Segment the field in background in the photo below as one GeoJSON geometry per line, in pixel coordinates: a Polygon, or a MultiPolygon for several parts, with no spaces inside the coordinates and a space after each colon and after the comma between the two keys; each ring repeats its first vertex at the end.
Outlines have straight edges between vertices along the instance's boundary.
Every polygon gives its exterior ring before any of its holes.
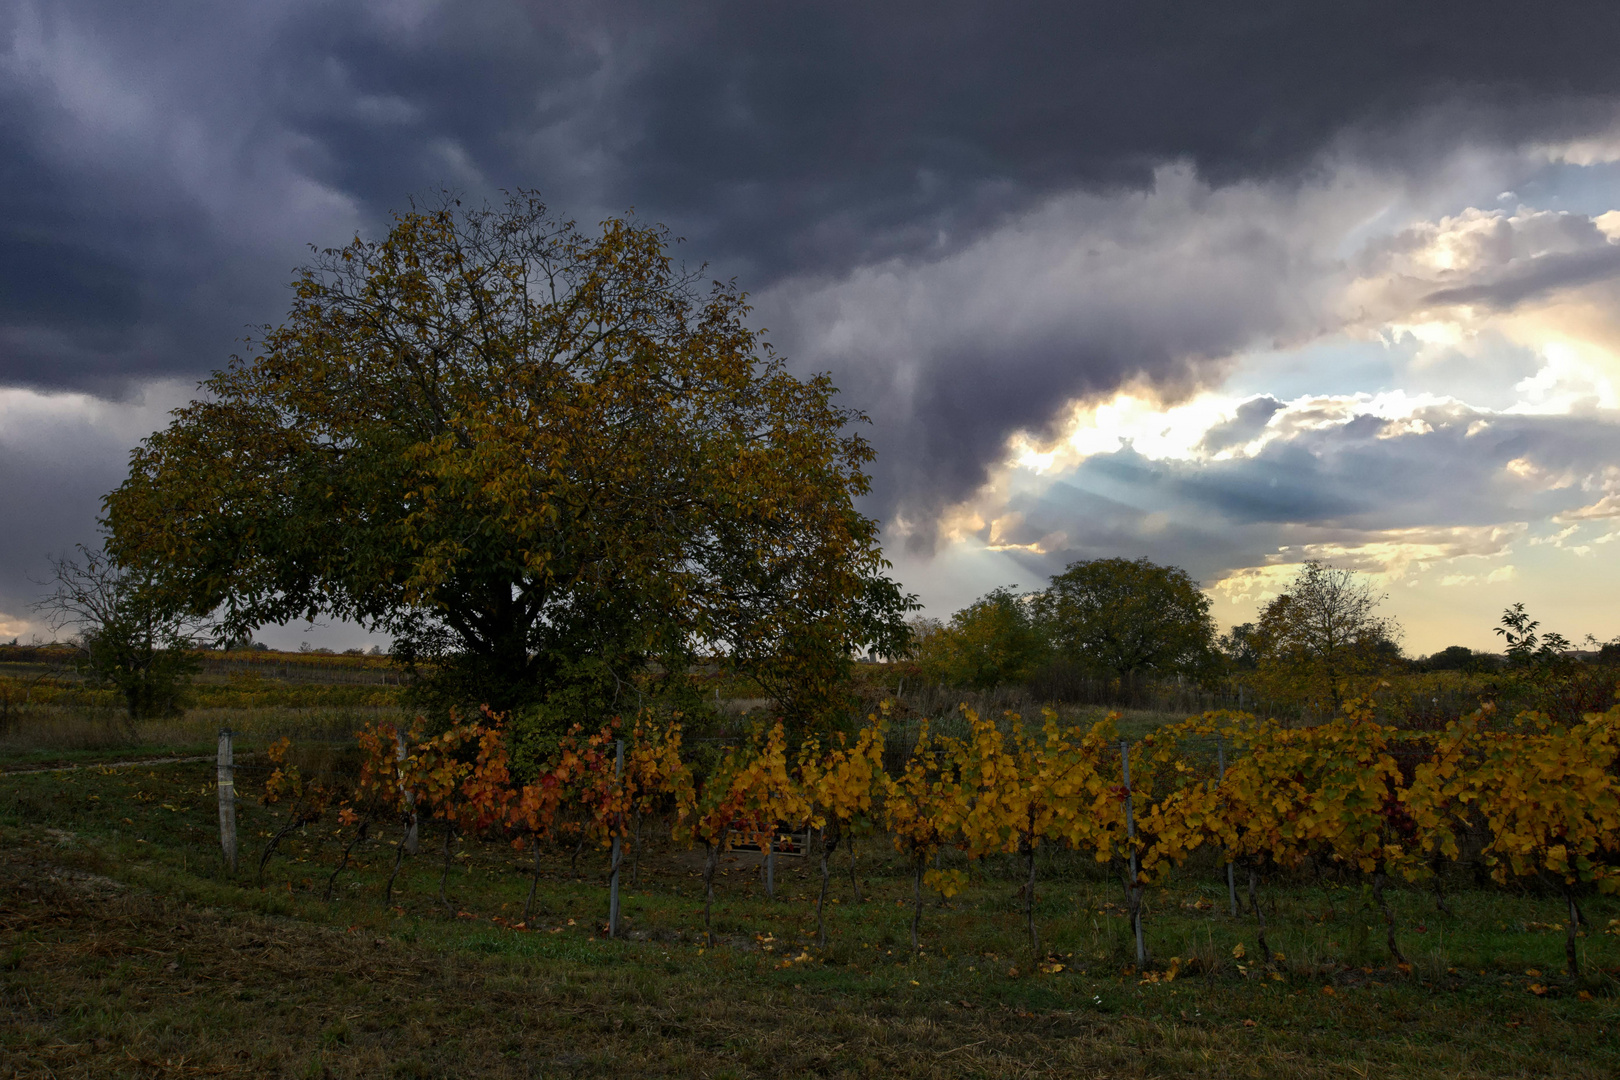
{"type": "Polygon", "coordinates": [[[91,687],[75,668],[76,651],[66,647],[0,647],[0,768],[163,755],[212,753],[221,727],[238,732],[249,751],[282,737],[347,740],[365,722],[403,717],[399,704],[403,679],[388,657],[262,651],[202,652],[191,705],[182,717],[130,723],[115,692],[91,687]]]}
{"type": "MultiPolygon", "coordinates": [[[[89,687],[75,667],[75,651],[65,647],[0,647],[0,768],[109,760],[131,756],[211,753],[220,728],[231,728],[249,751],[283,736],[318,740],[345,739],[364,723],[407,718],[400,701],[406,679],[387,656],[262,651],[202,652],[191,705],[183,717],[130,723],[114,691],[89,687]]],[[[858,691],[871,703],[896,696],[903,707],[895,734],[902,742],[914,734],[917,721],[929,717],[939,730],[955,731],[960,724],[958,706],[965,703],[985,716],[1011,711],[1037,716],[1042,704],[1027,687],[965,692],[921,684],[912,665],[859,665],[856,670],[858,691]]],[[[1144,686],[1123,688],[1125,704],[1073,703],[1057,706],[1065,721],[1085,724],[1117,711],[1122,734],[1132,738],[1189,715],[1170,704],[1216,706],[1227,699],[1171,686],[1154,691],[1144,686]]],[[[714,694],[714,717],[692,717],[695,734],[714,734],[702,726],[707,722],[729,732],[743,715],[768,711],[769,704],[752,685],[698,672],[705,702],[714,694]]]]}

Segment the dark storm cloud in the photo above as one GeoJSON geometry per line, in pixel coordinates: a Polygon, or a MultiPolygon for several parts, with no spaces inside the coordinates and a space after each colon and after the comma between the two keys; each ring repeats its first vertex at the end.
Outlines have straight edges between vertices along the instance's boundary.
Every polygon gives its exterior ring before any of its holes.
{"type": "Polygon", "coordinates": [[[1323,237],[1364,212],[1332,190],[1280,194],[1273,186],[1237,185],[1212,190],[1184,167],[1159,169],[1150,190],[1128,194],[1078,194],[1058,198],[950,254],[921,264],[894,258],[822,287],[789,282],[760,298],[764,315],[802,361],[836,371],[841,386],[872,412],[879,455],[876,487],[880,502],[913,525],[912,545],[924,549],[934,542],[928,525],[945,505],[973,493],[1014,432],[1047,430],[1074,400],[1108,393],[1125,383],[1146,383],[1168,393],[1193,388],[1226,358],[1249,345],[1309,339],[1335,323],[1334,305],[1345,276],[1323,237]]]}
{"type": "Polygon", "coordinates": [[[1606,103],[1620,79],[1592,34],[1620,29],[1620,13],[1600,3],[1541,13],[1529,33],[1516,5],[1301,5],[1278,2],[1211,5],[1152,3],[757,5],[687,22],[673,32],[669,53],[640,68],[617,103],[638,137],[626,162],[626,187],[713,224],[718,247],[768,259],[766,272],[911,249],[1032,196],[1083,186],[1142,186],[1164,160],[1189,159],[1216,183],[1296,171],[1349,130],[1384,154],[1412,152],[1405,138],[1412,120],[1430,108],[1447,108],[1449,140],[1545,138],[1611,118],[1606,103]]]}
{"type": "MultiPolygon", "coordinates": [[[[221,363],[246,330],[286,311],[284,286],[305,242],[339,244],[356,230],[376,232],[409,195],[448,186],[480,198],[503,187],[530,186],[584,221],[631,206],[689,238],[682,253],[773,297],[783,346],[828,369],[880,423],[884,505],[927,511],[972,489],[1011,431],[1047,425],[1074,395],[1105,392],[1129,378],[1186,386],[1204,365],[1250,342],[1308,332],[1317,316],[1286,297],[1311,253],[1252,216],[1223,236],[1244,275],[1203,285],[1176,233],[1129,234],[1096,221],[1160,185],[1167,162],[1184,162],[1208,194],[1248,180],[1287,187],[1315,172],[1327,151],[1408,169],[1464,145],[1506,146],[1591,133],[1612,122],[1620,75],[1608,45],[1620,32],[1617,5],[1363,4],[759,4],[263,3],[207,12],[185,3],[16,2],[0,23],[0,363],[0,383],[116,391],[144,377],[197,374],[221,363]],[[815,315],[849,305],[808,295],[877,267],[927,271],[1078,192],[1097,200],[1064,242],[1108,241],[1087,256],[1096,268],[1151,242],[1172,246],[1087,299],[1057,271],[1041,288],[1045,313],[1010,335],[996,318],[943,339],[844,346],[815,315]]],[[[943,281],[953,292],[912,297],[917,312],[969,307],[983,280],[943,281]]],[[[995,269],[1018,280],[1019,256],[1005,251],[995,269]]],[[[1187,215],[1202,213],[1195,191],[1182,198],[1187,215]]],[[[1003,313],[1023,302],[1012,287],[1003,313]]]]}
{"type": "MultiPolygon", "coordinates": [[[[333,223],[298,208],[299,192],[267,181],[284,171],[355,201],[363,225],[429,187],[537,186],[580,213],[633,205],[686,231],[693,254],[746,270],[751,286],[817,267],[829,271],[962,237],[1038,195],[1087,186],[1143,186],[1163,161],[1187,158],[1217,182],[1297,170],[1345,132],[1396,137],[1422,109],[1464,102],[1452,139],[1550,138],[1607,120],[1620,75],[1601,43],[1620,32],[1620,10],[1609,4],[1562,5],[1523,27],[1516,5],[1042,4],[725,5],[267,4],[201,19],[191,5],[69,3],[11,8],[3,140],[10,258],[92,287],[64,293],[53,326],[114,290],[126,308],[136,292],[154,306],[242,256],[242,236],[212,217],[188,184],[237,186],[269,202],[257,211],[286,224],[285,237],[259,238],[260,255],[285,255],[303,241],[333,239],[333,223]],[[150,258],[176,228],[195,257],[176,267],[150,258]],[[176,279],[130,285],[128,276],[166,268],[176,279]]],[[[64,383],[117,356],[95,351],[63,369],[42,372],[17,355],[5,359],[9,377],[64,383]]],[[[266,267],[256,322],[279,314],[278,275],[266,267]]],[[[180,354],[159,362],[187,372],[214,358],[180,354]]],[[[157,314],[190,315],[183,298],[157,314]]]]}

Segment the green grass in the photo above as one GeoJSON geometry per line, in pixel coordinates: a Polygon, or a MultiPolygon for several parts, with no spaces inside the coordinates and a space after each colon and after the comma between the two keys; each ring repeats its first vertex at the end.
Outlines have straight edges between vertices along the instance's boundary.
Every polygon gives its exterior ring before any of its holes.
{"type": "Polygon", "coordinates": [[[10,730],[0,730],[0,772],[62,764],[88,764],[156,757],[216,754],[219,730],[229,727],[235,734],[236,753],[249,756],[283,735],[306,741],[349,741],[360,726],[383,719],[398,721],[406,714],[398,708],[324,707],[197,708],[179,717],[131,723],[117,710],[94,711],[38,706],[28,710],[10,730]]]}
{"type": "MultiPolygon", "coordinates": [[[[0,1075],[137,1076],[206,1072],[260,1076],[1007,1076],[1038,1072],[1140,1076],[1620,1076],[1619,936],[1595,932],[1581,939],[1585,978],[1562,978],[1561,903],[1553,896],[1457,887],[1445,915],[1423,891],[1393,892],[1410,973],[1393,967],[1359,882],[1332,876],[1268,882],[1263,893],[1279,964],[1258,965],[1252,920],[1226,914],[1225,882],[1214,865],[1189,868],[1148,896],[1148,940],[1161,970],[1176,956],[1179,978],[1149,982],[1137,971],[1119,885],[1102,867],[1060,852],[1042,858],[1038,908],[1046,972],[1033,964],[1017,895],[1023,868],[993,859],[975,866],[969,891],[945,905],[928,898],[920,956],[909,949],[910,879],[885,843],[869,837],[857,848],[865,903],[854,904],[843,851],[835,859],[828,949],[813,948],[815,867],[780,858],[778,898],[766,900],[755,855],[733,854],[717,881],[716,948],[703,941],[699,859],[666,843],[648,844],[638,886],[625,888],[626,938],[605,940],[604,856],[551,851],[543,861],[536,915],[518,930],[532,861],[503,842],[458,841],[448,886],[453,912],[438,903],[440,833],[428,830],[419,855],[406,861],[393,909],[382,907],[380,886],[393,858],[391,833],[366,842],[330,904],[321,899],[342,838],[321,824],[292,835],[256,885],[253,867],[280,813],[253,803],[254,773],[243,770],[241,869],[229,874],[219,855],[211,762],[0,777],[0,1075]]],[[[1620,903],[1598,899],[1586,911],[1598,929],[1620,916],[1620,903]]]]}

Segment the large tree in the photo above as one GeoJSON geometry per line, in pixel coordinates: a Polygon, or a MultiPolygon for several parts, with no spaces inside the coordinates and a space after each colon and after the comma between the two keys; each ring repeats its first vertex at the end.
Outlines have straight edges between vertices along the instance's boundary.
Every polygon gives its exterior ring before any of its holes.
{"type": "Polygon", "coordinates": [[[391,633],[402,656],[433,659],[437,675],[426,684],[448,702],[580,712],[610,706],[652,662],[669,671],[699,654],[722,656],[762,681],[792,713],[824,706],[854,648],[900,649],[907,600],[885,575],[876,523],[855,510],[872,452],[826,377],[797,378],[746,323],[746,298],[730,284],[702,291],[672,263],[664,230],[615,219],[590,236],[523,193],[497,209],[464,210],[453,201],[397,216],[387,238],[320,252],[297,276],[290,316],[204,384],[204,394],[132,453],[130,477],[105,500],[112,554],[151,579],[171,608],[218,615],[224,634],[327,613],[391,633]]]}
{"type": "Polygon", "coordinates": [[[1058,656],[1085,669],[1110,676],[1199,671],[1210,661],[1215,637],[1215,626],[1209,614],[1210,602],[1186,572],[1179,567],[1158,565],[1146,559],[1105,558],[1072,562],[1035,600],[1036,613],[1058,656]]]}

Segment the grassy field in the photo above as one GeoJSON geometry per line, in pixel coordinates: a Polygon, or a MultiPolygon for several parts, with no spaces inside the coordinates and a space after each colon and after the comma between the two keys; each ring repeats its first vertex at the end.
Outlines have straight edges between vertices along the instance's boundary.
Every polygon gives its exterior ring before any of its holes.
{"type": "Polygon", "coordinates": [[[836,854],[828,948],[814,948],[816,871],[803,860],[779,858],[777,898],[765,898],[758,855],[734,853],[717,880],[716,948],[704,941],[698,857],[652,838],[625,893],[625,936],[605,939],[604,855],[553,850],[542,861],[534,913],[523,918],[533,861],[503,842],[456,841],[444,904],[440,902],[441,834],[432,831],[405,867],[391,908],[381,898],[396,835],[372,836],[323,899],[344,837],[322,823],[292,834],[256,880],[256,863],[282,812],[258,805],[253,744],[299,726],[318,742],[355,715],[269,712],[197,716],[102,747],[0,749],[0,873],[0,1076],[907,1076],[1606,1077],[1620,1075],[1619,902],[1589,901],[1581,981],[1562,978],[1562,904],[1554,897],[1453,885],[1446,915],[1424,891],[1393,893],[1410,972],[1392,966],[1360,884],[1328,876],[1266,883],[1262,895],[1279,961],[1259,964],[1252,918],[1228,914],[1224,879],[1213,863],[1187,869],[1147,898],[1152,970],[1137,971],[1119,883],[1098,866],[1057,851],[1042,859],[1037,908],[1044,948],[1032,957],[1022,921],[1021,868],[992,859],[975,867],[970,889],[947,904],[928,899],[920,955],[909,948],[911,879],[882,838],[865,838],[856,849],[864,902],[854,902],[846,851],[836,854]],[[245,732],[240,813],[242,865],[234,875],[221,865],[211,762],[204,760],[109,768],[93,761],[206,753],[221,722],[245,732]],[[83,756],[74,771],[19,772],[53,753],[83,756]]]}

